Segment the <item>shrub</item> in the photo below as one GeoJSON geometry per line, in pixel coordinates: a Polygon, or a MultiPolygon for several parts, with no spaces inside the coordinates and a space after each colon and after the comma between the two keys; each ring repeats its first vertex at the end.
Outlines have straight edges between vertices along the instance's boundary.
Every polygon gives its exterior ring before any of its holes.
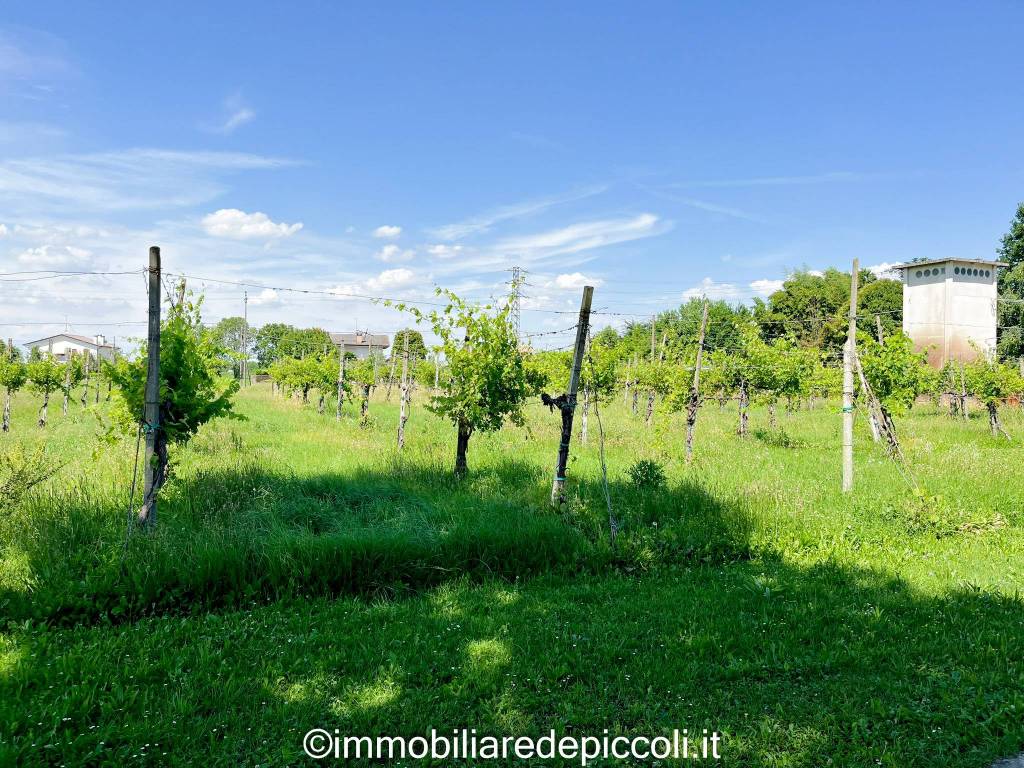
{"type": "Polygon", "coordinates": [[[664,469],[657,461],[646,459],[641,459],[634,463],[626,472],[636,488],[642,491],[652,491],[662,489],[666,485],[667,479],[664,469]]]}

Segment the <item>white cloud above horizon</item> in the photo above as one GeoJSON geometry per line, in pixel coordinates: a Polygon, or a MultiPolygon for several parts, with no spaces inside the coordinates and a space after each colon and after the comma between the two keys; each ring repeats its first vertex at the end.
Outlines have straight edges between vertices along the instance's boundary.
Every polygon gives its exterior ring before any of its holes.
{"type": "Polygon", "coordinates": [[[552,282],[555,287],[561,290],[579,290],[588,285],[596,288],[604,285],[604,280],[600,278],[587,276],[579,272],[570,273],[557,275],[552,282]]]}
{"type": "Polygon", "coordinates": [[[393,239],[399,237],[402,231],[402,227],[395,225],[380,225],[373,232],[373,237],[383,239],[393,239]]]}
{"type": "Polygon", "coordinates": [[[238,209],[220,209],[203,217],[202,222],[203,229],[211,236],[233,239],[261,239],[268,240],[291,236],[303,228],[303,224],[299,222],[291,224],[274,222],[265,213],[259,212],[247,213],[238,209]]]}
{"type": "Polygon", "coordinates": [[[415,256],[415,251],[410,249],[403,249],[395,244],[386,244],[377,252],[376,256],[377,260],[387,263],[399,263],[411,261],[415,256]]]}

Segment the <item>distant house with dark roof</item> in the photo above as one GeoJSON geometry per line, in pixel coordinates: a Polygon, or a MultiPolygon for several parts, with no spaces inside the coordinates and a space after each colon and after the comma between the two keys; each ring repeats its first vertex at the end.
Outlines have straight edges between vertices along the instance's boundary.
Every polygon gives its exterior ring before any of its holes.
{"type": "Polygon", "coordinates": [[[107,343],[105,337],[101,335],[92,337],[64,332],[24,344],[29,350],[38,349],[40,353],[50,355],[55,359],[62,362],[67,360],[69,356],[76,354],[80,355],[87,352],[96,359],[114,360],[116,349],[114,345],[107,343]]]}
{"type": "Polygon", "coordinates": [[[351,354],[360,359],[369,357],[374,350],[382,351],[390,346],[390,340],[387,334],[371,334],[367,332],[357,331],[355,332],[333,332],[329,334],[333,344],[346,353],[351,354]]]}

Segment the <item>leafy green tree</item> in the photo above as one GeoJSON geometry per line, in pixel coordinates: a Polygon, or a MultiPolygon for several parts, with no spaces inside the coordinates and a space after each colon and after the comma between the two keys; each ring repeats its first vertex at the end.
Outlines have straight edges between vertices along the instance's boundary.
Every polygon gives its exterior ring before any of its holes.
{"type": "Polygon", "coordinates": [[[243,317],[225,317],[217,323],[210,331],[213,342],[224,351],[222,355],[225,369],[229,369],[236,378],[240,376],[240,363],[245,357],[251,347],[251,338],[246,338],[252,332],[243,317]]]}
{"type": "MultiPolygon", "coordinates": [[[[226,381],[218,375],[223,351],[201,321],[201,299],[194,302],[189,298],[171,307],[161,326],[160,347],[159,423],[155,436],[155,451],[154,498],[166,479],[169,459],[168,445],[187,443],[202,425],[217,417],[232,415],[231,399],[240,386],[237,380],[226,381]]],[[[143,423],[145,410],[145,388],[147,373],[147,348],[143,344],[134,357],[104,363],[105,371],[116,390],[123,407],[123,414],[128,422],[143,423]]],[[[149,523],[151,511],[145,507],[139,513],[140,522],[149,523]]]]}
{"type": "Polygon", "coordinates": [[[46,427],[49,400],[51,393],[61,390],[64,378],[64,368],[51,355],[41,356],[29,362],[26,370],[30,388],[34,391],[43,395],[43,401],[39,413],[38,426],[42,428],[46,427]]]}
{"type": "Polygon", "coordinates": [[[1009,265],[999,274],[998,287],[999,294],[998,311],[999,338],[997,350],[1001,358],[1006,359],[1024,357],[1024,201],[1018,206],[1008,232],[1002,238],[997,251],[1000,260],[1009,265]]]}
{"type": "Polygon", "coordinates": [[[283,356],[280,347],[283,339],[298,330],[293,326],[283,323],[269,323],[259,328],[254,335],[253,349],[259,366],[266,369],[276,360],[283,356]]]}
{"type": "Polygon", "coordinates": [[[457,445],[454,472],[459,477],[466,475],[468,446],[472,433],[498,430],[507,419],[516,424],[523,424],[523,405],[536,384],[528,373],[510,317],[509,303],[496,307],[470,305],[450,291],[438,289],[437,294],[448,300],[445,309],[427,312],[401,304],[396,306],[411,313],[418,322],[427,321],[440,341],[440,348],[447,362],[450,378],[448,388],[433,395],[428,408],[450,420],[457,430],[457,445]]]}
{"type": "Polygon", "coordinates": [[[427,349],[421,332],[415,329],[407,329],[400,330],[396,333],[391,346],[391,354],[400,360],[405,351],[405,338],[408,334],[409,342],[409,352],[410,360],[424,360],[427,356],[427,349]]]}
{"type": "Polygon", "coordinates": [[[877,279],[858,289],[858,329],[877,337],[876,315],[881,322],[884,337],[902,332],[903,285],[900,281],[892,279],[877,279]]]}
{"type": "Polygon", "coordinates": [[[989,417],[990,430],[993,436],[1002,434],[1009,439],[1009,435],[1002,426],[998,412],[998,406],[1010,396],[1024,391],[1024,382],[1016,366],[1005,364],[981,355],[965,367],[968,391],[985,404],[989,417]]]}
{"type": "Polygon", "coordinates": [[[25,365],[14,352],[13,348],[4,348],[4,352],[0,354],[0,384],[5,390],[5,397],[2,422],[2,431],[7,433],[10,429],[10,419],[12,395],[24,386],[28,377],[25,365]]]}

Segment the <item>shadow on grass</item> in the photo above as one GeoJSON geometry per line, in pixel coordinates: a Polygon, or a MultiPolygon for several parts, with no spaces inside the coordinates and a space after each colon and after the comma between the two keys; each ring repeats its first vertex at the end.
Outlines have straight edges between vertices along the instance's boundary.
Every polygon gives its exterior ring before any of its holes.
{"type": "Polygon", "coordinates": [[[616,567],[651,568],[662,564],[724,562],[747,557],[751,520],[742,502],[715,498],[696,485],[685,484],[647,495],[624,483],[611,486],[621,530],[614,549],[609,543],[607,513],[601,485],[582,481],[564,509],[550,509],[546,474],[534,465],[509,459],[481,467],[460,482],[446,469],[394,461],[385,469],[305,476],[272,472],[253,462],[231,471],[204,470],[172,480],[162,492],[159,528],[154,535],[133,534],[125,545],[124,511],[110,499],[92,497],[79,491],[31,500],[18,513],[26,524],[9,526],[3,568],[16,561],[25,578],[0,584],[0,615],[70,624],[97,620],[128,621],[143,615],[245,605],[290,596],[353,594],[383,596],[430,587],[458,577],[516,579],[547,572],[582,573],[616,567]]]}
{"type": "Polygon", "coordinates": [[[133,626],[82,628],[60,634],[26,631],[15,636],[1,680],[0,721],[9,737],[0,755],[25,764],[56,755],[69,764],[126,760],[144,743],[158,742],[172,764],[280,764],[301,761],[301,735],[315,726],[360,736],[429,734],[431,728],[474,727],[480,735],[602,734],[658,735],[678,729],[723,731],[723,766],[983,766],[1024,746],[1020,678],[1024,644],[1022,600],[973,590],[928,596],[882,573],[827,564],[802,567],[771,559],[637,576],[623,574],[551,576],[516,585],[493,579],[476,586],[460,579],[403,601],[297,600],[237,613],[144,621],[133,626]],[[63,745],[45,753],[42,744],[63,745]]]}

